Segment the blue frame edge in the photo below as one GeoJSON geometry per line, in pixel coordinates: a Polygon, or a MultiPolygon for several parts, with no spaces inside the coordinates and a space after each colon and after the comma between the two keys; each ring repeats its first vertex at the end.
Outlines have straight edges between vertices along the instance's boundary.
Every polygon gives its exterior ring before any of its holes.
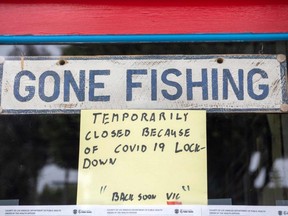
{"type": "Polygon", "coordinates": [[[159,34],[127,35],[0,35],[0,44],[45,44],[68,43],[136,43],[175,42],[236,42],[269,41],[284,41],[288,40],[288,33],[229,33],[225,34],[159,34]]]}

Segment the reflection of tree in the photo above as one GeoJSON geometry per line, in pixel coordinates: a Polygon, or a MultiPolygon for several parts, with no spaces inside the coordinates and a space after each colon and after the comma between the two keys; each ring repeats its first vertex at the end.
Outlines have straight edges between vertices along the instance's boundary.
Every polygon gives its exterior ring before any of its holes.
{"type": "MultiPolygon", "coordinates": [[[[64,187],[62,204],[67,204],[69,199],[69,186],[68,182],[69,178],[69,169],[77,169],[78,165],[79,143],[79,116],[73,115],[55,115],[50,118],[43,121],[43,125],[41,129],[43,136],[49,144],[49,153],[51,162],[56,164],[60,167],[65,169],[64,187]]],[[[75,203],[76,197],[75,197],[74,202],[70,203],[71,204],[75,203]]]]}
{"type": "MultiPolygon", "coordinates": [[[[64,183],[64,190],[59,188],[57,193],[61,193],[61,204],[75,204],[76,196],[76,190],[74,185],[68,185],[69,169],[77,169],[78,158],[79,126],[78,116],[64,115],[54,115],[50,116],[44,115],[16,115],[12,116],[0,116],[0,129],[1,133],[0,140],[0,168],[1,172],[0,181],[0,199],[20,199],[20,204],[33,204],[38,203],[48,199],[45,194],[48,196],[54,189],[46,189],[38,199],[37,194],[37,182],[41,169],[49,162],[53,162],[66,169],[67,177],[64,183]]],[[[56,199],[51,199],[50,203],[56,204],[59,197],[56,199]]]]}
{"type": "Polygon", "coordinates": [[[14,46],[14,47],[9,54],[9,56],[48,56],[51,54],[44,48],[46,47],[37,47],[33,45],[25,45],[23,46],[14,46]]]}
{"type": "MultiPolygon", "coordinates": [[[[259,204],[258,196],[261,189],[257,190],[253,185],[258,173],[249,174],[248,170],[251,154],[255,151],[259,151],[262,157],[260,167],[266,167],[268,171],[271,169],[271,134],[268,123],[267,116],[262,114],[222,114],[214,115],[208,115],[208,132],[207,136],[208,146],[208,164],[209,196],[212,198],[232,198],[234,204],[259,204]]],[[[268,184],[268,179],[266,179],[264,184],[268,184]]]]}
{"type": "MultiPolygon", "coordinates": [[[[63,196],[65,196],[63,193],[63,189],[59,188],[55,188],[47,186],[44,187],[43,191],[39,197],[39,202],[44,205],[50,205],[52,200],[54,205],[59,205],[63,204],[63,196]]],[[[71,194],[67,197],[67,201],[66,204],[73,204],[75,203],[76,191],[76,185],[69,185],[67,189],[70,193],[71,194]]]]}
{"type": "Polygon", "coordinates": [[[36,199],[37,180],[41,168],[45,165],[48,155],[46,142],[39,136],[40,119],[35,116],[1,116],[0,121],[0,129],[1,133],[0,140],[0,168],[1,172],[0,185],[0,199],[20,199],[20,204],[28,204],[35,203],[36,199]]]}
{"type": "Polygon", "coordinates": [[[65,47],[63,50],[63,55],[79,55],[83,56],[88,55],[142,55],[175,54],[240,54],[252,54],[254,53],[259,54],[259,52],[267,53],[271,54],[275,52],[275,43],[271,42],[266,42],[265,44],[261,43],[243,43],[239,44],[231,43],[155,43],[119,44],[77,44],[65,47]]]}

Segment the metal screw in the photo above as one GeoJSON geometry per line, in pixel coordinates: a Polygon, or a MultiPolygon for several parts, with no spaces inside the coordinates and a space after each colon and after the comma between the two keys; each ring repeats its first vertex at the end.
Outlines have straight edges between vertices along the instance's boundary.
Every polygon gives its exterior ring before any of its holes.
{"type": "Polygon", "coordinates": [[[277,61],[280,63],[284,63],[282,62],[286,61],[286,56],[282,54],[278,54],[280,55],[277,55],[277,61]]]}
{"type": "Polygon", "coordinates": [[[3,64],[5,62],[5,58],[4,57],[0,57],[0,64],[3,64]]]}
{"type": "Polygon", "coordinates": [[[280,106],[280,110],[283,112],[288,112],[288,104],[283,104],[280,106]]]}

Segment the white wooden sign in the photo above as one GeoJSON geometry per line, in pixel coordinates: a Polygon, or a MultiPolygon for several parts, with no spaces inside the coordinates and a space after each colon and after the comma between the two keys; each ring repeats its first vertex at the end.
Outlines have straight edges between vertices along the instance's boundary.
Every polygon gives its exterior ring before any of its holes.
{"type": "Polygon", "coordinates": [[[217,56],[207,55],[203,56],[195,55],[158,55],[156,56],[117,56],[83,57],[13,57],[1,58],[0,71],[1,111],[3,113],[79,113],[81,109],[204,109],[210,112],[274,112],[287,111],[286,73],[286,57],[282,55],[229,55],[217,56]]]}

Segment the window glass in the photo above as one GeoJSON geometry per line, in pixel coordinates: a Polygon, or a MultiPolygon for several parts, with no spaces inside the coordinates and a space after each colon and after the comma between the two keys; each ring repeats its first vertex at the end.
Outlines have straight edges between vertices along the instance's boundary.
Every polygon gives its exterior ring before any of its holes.
{"type": "MultiPolygon", "coordinates": [[[[256,113],[208,113],[207,118],[208,174],[208,196],[209,200],[220,199],[230,199],[233,205],[275,205],[277,200],[287,200],[288,192],[287,158],[288,148],[288,116],[284,114],[256,113]]],[[[0,200],[14,199],[19,200],[20,205],[53,205],[76,204],[77,179],[79,140],[80,115],[76,114],[71,115],[65,114],[59,115],[39,114],[31,115],[0,115],[0,168],[1,172],[0,179],[0,200]]],[[[65,55],[69,56],[110,55],[188,54],[287,54],[286,42],[254,42],[252,43],[179,43],[127,44],[88,44],[54,45],[0,45],[0,52],[2,56],[55,56],[65,55]]]]}

